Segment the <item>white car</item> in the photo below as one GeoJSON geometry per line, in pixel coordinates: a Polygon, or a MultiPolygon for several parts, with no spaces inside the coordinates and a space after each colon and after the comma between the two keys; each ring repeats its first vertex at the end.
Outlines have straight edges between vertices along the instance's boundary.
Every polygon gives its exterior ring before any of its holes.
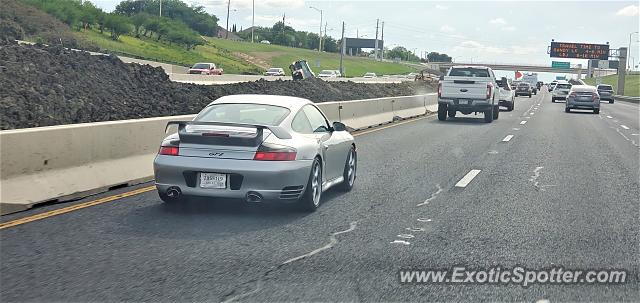
{"type": "Polygon", "coordinates": [[[340,71],[339,70],[335,70],[336,76],[338,77],[342,77],[342,75],[340,71]]]}
{"type": "Polygon", "coordinates": [[[363,78],[377,78],[377,75],[375,73],[369,72],[367,74],[366,72],[363,76],[363,78]]]}
{"type": "Polygon", "coordinates": [[[285,76],[285,73],[283,69],[281,68],[269,68],[265,73],[264,75],[267,76],[285,76]]]}
{"type": "Polygon", "coordinates": [[[336,78],[337,76],[336,71],[334,70],[322,70],[318,75],[318,77],[323,78],[336,78]]]}
{"type": "Polygon", "coordinates": [[[508,82],[507,84],[507,80],[506,78],[502,78],[501,83],[499,81],[499,105],[502,106],[507,107],[508,112],[509,111],[513,111],[514,107],[515,99],[515,91],[511,89],[511,87],[508,82]]]}
{"type": "Polygon", "coordinates": [[[555,86],[552,92],[552,102],[555,103],[557,99],[558,100],[566,100],[566,99],[570,92],[573,85],[566,81],[559,81],[555,86]]]}
{"type": "Polygon", "coordinates": [[[260,40],[260,43],[265,44],[271,44],[270,41],[266,40],[262,40],[261,42],[260,40]]]}

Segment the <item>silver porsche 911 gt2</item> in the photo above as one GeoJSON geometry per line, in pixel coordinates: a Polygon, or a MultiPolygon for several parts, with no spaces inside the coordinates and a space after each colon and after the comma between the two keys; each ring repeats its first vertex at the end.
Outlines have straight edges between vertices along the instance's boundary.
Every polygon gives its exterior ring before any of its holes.
{"type": "Polygon", "coordinates": [[[346,191],[352,190],[356,178],[357,158],[356,147],[353,137],[340,122],[329,123],[325,115],[309,100],[294,97],[266,95],[233,95],[220,98],[206,106],[192,121],[172,121],[166,126],[177,125],[178,131],[164,139],[154,162],[155,183],[161,199],[166,202],[178,202],[189,196],[200,196],[216,198],[237,198],[252,202],[272,201],[295,202],[307,210],[314,211],[320,204],[322,193],[335,185],[346,191]]]}

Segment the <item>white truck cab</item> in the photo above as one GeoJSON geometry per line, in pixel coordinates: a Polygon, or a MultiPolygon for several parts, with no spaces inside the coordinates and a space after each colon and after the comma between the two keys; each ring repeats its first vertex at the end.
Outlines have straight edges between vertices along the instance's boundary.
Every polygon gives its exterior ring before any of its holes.
{"type": "Polygon", "coordinates": [[[466,115],[475,112],[479,112],[483,113],[485,122],[489,123],[497,119],[499,115],[500,83],[506,79],[497,80],[494,73],[491,68],[484,66],[453,66],[448,71],[446,75],[441,78],[438,88],[438,117],[440,121],[444,121],[449,117],[455,117],[457,111],[466,115]]]}

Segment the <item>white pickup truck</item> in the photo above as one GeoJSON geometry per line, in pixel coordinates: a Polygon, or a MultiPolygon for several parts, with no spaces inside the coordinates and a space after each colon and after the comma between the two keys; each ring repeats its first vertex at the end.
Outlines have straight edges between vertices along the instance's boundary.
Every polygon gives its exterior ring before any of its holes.
{"type": "Polygon", "coordinates": [[[438,88],[438,120],[444,121],[449,117],[455,117],[457,111],[467,115],[474,112],[479,112],[483,113],[485,122],[489,123],[499,118],[499,105],[500,95],[499,90],[500,82],[507,79],[497,80],[494,73],[489,67],[479,66],[454,66],[449,69],[446,75],[441,78],[438,88]]]}

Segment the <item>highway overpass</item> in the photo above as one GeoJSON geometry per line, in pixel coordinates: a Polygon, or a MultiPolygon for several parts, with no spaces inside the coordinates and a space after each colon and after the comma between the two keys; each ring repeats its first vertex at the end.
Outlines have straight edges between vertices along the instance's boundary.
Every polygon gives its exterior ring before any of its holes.
{"type": "Polygon", "coordinates": [[[461,62],[449,63],[451,62],[443,63],[438,63],[436,62],[427,64],[434,67],[437,65],[440,70],[444,71],[453,66],[459,65],[466,66],[486,66],[492,68],[493,70],[514,71],[542,72],[554,73],[575,74],[577,75],[578,73],[586,75],[587,73],[587,69],[586,64],[583,68],[579,68],[575,66],[568,69],[551,68],[551,66],[520,64],[503,64],[475,63],[465,63],[461,62]]]}

